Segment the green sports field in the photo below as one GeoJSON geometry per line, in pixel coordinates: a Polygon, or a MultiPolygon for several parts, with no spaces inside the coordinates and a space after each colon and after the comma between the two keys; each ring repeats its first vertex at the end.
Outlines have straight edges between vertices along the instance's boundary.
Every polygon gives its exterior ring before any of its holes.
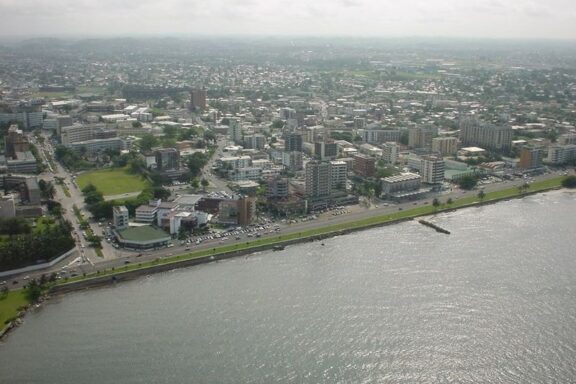
{"type": "Polygon", "coordinates": [[[106,169],[83,173],[77,177],[76,181],[80,189],[91,183],[105,196],[115,195],[142,191],[144,189],[149,186],[149,182],[140,176],[128,173],[127,170],[122,168],[123,169],[106,169]]]}

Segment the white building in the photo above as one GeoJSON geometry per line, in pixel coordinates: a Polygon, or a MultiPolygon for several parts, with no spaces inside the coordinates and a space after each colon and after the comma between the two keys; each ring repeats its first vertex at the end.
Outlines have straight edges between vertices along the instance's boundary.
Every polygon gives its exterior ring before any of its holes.
{"type": "Polygon", "coordinates": [[[348,167],[347,163],[344,161],[331,161],[331,190],[346,190],[346,185],[347,179],[348,167]]]}
{"type": "Polygon", "coordinates": [[[113,208],[113,223],[114,227],[116,230],[120,230],[128,228],[129,222],[129,216],[128,209],[124,206],[116,206],[114,207],[113,208]]]}
{"type": "Polygon", "coordinates": [[[387,195],[399,192],[404,192],[418,190],[421,185],[421,176],[417,174],[411,173],[404,173],[402,174],[388,177],[381,179],[382,187],[382,194],[387,195]]]}
{"type": "Polygon", "coordinates": [[[385,162],[390,164],[394,164],[397,162],[398,158],[398,147],[397,143],[393,142],[386,142],[382,147],[382,158],[385,162]]]}
{"type": "Polygon", "coordinates": [[[423,182],[429,184],[441,184],[444,179],[445,164],[443,159],[438,156],[422,156],[422,162],[421,173],[423,182]]]}

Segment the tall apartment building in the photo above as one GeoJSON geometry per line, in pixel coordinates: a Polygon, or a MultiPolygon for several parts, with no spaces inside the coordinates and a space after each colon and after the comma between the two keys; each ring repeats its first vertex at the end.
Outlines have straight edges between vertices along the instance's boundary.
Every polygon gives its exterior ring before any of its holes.
{"type": "Polygon", "coordinates": [[[397,162],[398,158],[398,152],[399,152],[397,143],[395,142],[386,142],[382,147],[383,151],[382,152],[382,158],[386,163],[390,164],[394,164],[397,162]]]}
{"type": "Polygon", "coordinates": [[[347,177],[348,169],[347,163],[343,161],[331,161],[331,188],[333,191],[338,190],[345,190],[346,188],[347,177]]]}
{"type": "Polygon", "coordinates": [[[445,137],[441,138],[432,138],[432,152],[441,154],[443,156],[451,156],[456,154],[458,150],[458,139],[455,137],[445,137]]]}
{"type": "Polygon", "coordinates": [[[358,175],[365,177],[373,177],[375,170],[375,158],[362,154],[354,155],[353,171],[358,175]]]}
{"type": "Polygon", "coordinates": [[[302,152],[294,151],[289,152],[282,152],[282,163],[288,170],[293,171],[299,171],[303,169],[303,156],[302,152]]]}
{"type": "Polygon", "coordinates": [[[467,146],[478,146],[489,149],[496,150],[505,150],[511,147],[513,132],[511,126],[506,125],[502,126],[498,126],[484,122],[482,122],[474,118],[465,118],[460,121],[460,138],[463,144],[467,146]]]}
{"type": "Polygon", "coordinates": [[[195,110],[202,109],[206,109],[207,105],[207,91],[204,87],[200,89],[192,89],[190,92],[190,104],[192,109],[195,110]]]}
{"type": "Polygon", "coordinates": [[[307,197],[314,198],[325,198],[330,196],[331,192],[331,164],[328,162],[311,161],[306,164],[305,173],[305,192],[307,197]]]}
{"type": "Polygon", "coordinates": [[[264,148],[266,144],[266,138],[264,135],[260,134],[253,134],[255,135],[250,135],[244,136],[244,147],[247,149],[255,149],[260,150],[264,149],[264,148]]]}
{"type": "Polygon", "coordinates": [[[29,151],[30,147],[27,137],[24,135],[23,131],[19,129],[17,125],[13,124],[9,128],[4,140],[5,155],[10,158],[15,158],[18,152],[24,152],[29,151]]]}
{"type": "Polygon", "coordinates": [[[180,166],[179,162],[180,158],[178,150],[174,148],[166,148],[160,149],[155,151],[156,163],[158,170],[179,170],[180,166]]]}
{"type": "Polygon", "coordinates": [[[445,164],[443,158],[439,156],[423,156],[421,159],[421,174],[423,182],[429,184],[442,184],[444,178],[445,164]]]}
{"type": "Polygon", "coordinates": [[[386,142],[399,142],[400,138],[400,130],[394,129],[390,129],[386,130],[382,129],[365,129],[358,132],[359,134],[366,143],[378,144],[386,142]]]}
{"type": "Polygon", "coordinates": [[[518,163],[517,167],[521,169],[533,169],[541,167],[541,148],[534,147],[530,146],[525,146],[521,148],[520,155],[520,159],[518,163]]]}
{"type": "Polygon", "coordinates": [[[295,151],[302,152],[303,150],[303,137],[301,133],[289,133],[285,135],[285,151],[290,152],[295,151]]]}
{"type": "Polygon", "coordinates": [[[433,127],[418,127],[416,128],[410,128],[408,132],[408,145],[413,148],[430,148],[432,143],[432,139],[437,135],[437,128],[433,127]]]}
{"type": "Polygon", "coordinates": [[[331,160],[337,158],[338,151],[337,144],[333,141],[322,141],[315,143],[315,155],[317,159],[322,160],[331,160]]]}
{"type": "Polygon", "coordinates": [[[242,128],[241,123],[239,118],[230,118],[229,122],[228,135],[230,139],[236,143],[240,143],[242,140],[242,128]]]}
{"type": "Polygon", "coordinates": [[[570,161],[576,160],[576,144],[569,144],[565,145],[553,145],[549,147],[548,151],[548,155],[545,161],[550,164],[555,164],[557,165],[564,164],[570,161]]]}
{"type": "Polygon", "coordinates": [[[43,124],[43,113],[40,105],[28,103],[14,103],[10,104],[6,103],[2,103],[0,106],[0,123],[20,123],[27,130],[31,130],[37,128],[42,128],[43,124]]]}

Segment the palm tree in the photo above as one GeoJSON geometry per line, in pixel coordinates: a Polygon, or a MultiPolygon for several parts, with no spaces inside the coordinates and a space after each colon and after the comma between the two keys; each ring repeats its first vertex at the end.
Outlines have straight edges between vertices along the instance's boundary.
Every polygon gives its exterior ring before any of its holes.
{"type": "Polygon", "coordinates": [[[481,201],[485,198],[485,194],[484,190],[480,190],[477,196],[478,196],[478,197],[481,201]]]}
{"type": "Polygon", "coordinates": [[[438,208],[441,204],[438,198],[434,198],[432,202],[432,204],[435,210],[439,209],[438,208]]]}

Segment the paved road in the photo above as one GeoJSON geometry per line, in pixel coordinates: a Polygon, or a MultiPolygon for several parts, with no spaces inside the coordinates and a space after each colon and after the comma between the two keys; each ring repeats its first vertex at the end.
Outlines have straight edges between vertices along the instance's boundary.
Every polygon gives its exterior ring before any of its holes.
{"type": "MultiPolygon", "coordinates": [[[[77,236],[78,253],[47,271],[29,274],[31,278],[38,277],[43,273],[49,273],[60,270],[61,266],[66,266],[76,274],[88,273],[113,267],[117,268],[123,266],[126,262],[135,263],[186,253],[189,247],[191,251],[214,248],[224,244],[232,244],[236,242],[246,242],[254,239],[242,234],[240,240],[236,240],[234,236],[230,236],[225,242],[217,239],[204,242],[198,245],[180,245],[155,251],[143,253],[132,251],[114,249],[108,242],[102,242],[105,259],[97,257],[93,249],[87,247],[81,248],[84,240],[77,236]]],[[[394,205],[384,205],[365,207],[358,205],[345,208],[348,213],[335,216],[330,212],[319,215],[318,219],[293,224],[281,225],[279,232],[270,233],[270,229],[260,231],[262,238],[280,236],[284,234],[296,233],[329,225],[345,223],[363,218],[378,216],[412,208],[416,205],[431,204],[433,197],[425,199],[394,205]]],[[[81,232],[71,206],[75,204],[83,210],[83,197],[81,193],[73,184],[66,172],[58,164],[53,176],[63,177],[70,190],[71,197],[67,198],[61,190],[58,191],[58,199],[66,210],[65,216],[72,224],[79,235],[81,232]]],[[[442,192],[438,197],[443,203],[450,197],[454,200],[464,197],[477,195],[479,190],[465,191],[455,187],[450,191],[442,192]]],[[[485,185],[481,187],[487,192],[520,186],[528,180],[519,178],[514,180],[485,185]]],[[[209,169],[218,156],[219,151],[226,145],[226,140],[219,140],[219,149],[213,158],[206,166],[204,173],[213,180],[219,180],[210,175],[209,169]]],[[[556,172],[533,177],[533,181],[538,181],[558,177],[560,173],[556,172]]],[[[101,235],[103,229],[95,223],[90,223],[95,233],[101,235]]],[[[23,275],[11,277],[10,280],[18,280],[22,283],[23,275]]],[[[89,216],[88,212],[84,212],[85,217],[89,216]]],[[[571,170],[572,175],[575,170],[571,170]]]]}

